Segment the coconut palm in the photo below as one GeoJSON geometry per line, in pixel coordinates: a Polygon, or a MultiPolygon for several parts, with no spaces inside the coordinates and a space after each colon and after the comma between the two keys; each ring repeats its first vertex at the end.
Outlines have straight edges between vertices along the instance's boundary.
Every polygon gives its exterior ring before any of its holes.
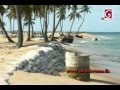
{"type": "Polygon", "coordinates": [[[22,46],[23,42],[23,34],[21,20],[21,15],[20,11],[21,7],[20,5],[15,5],[16,14],[18,25],[18,41],[17,48],[23,47],[22,46]]]}
{"type": "Polygon", "coordinates": [[[65,20],[66,16],[65,18],[66,12],[66,5],[61,5],[58,9],[58,13],[57,11],[58,16],[56,17],[60,18],[60,32],[63,37],[63,30],[62,32],[63,24],[63,20],[65,20]]]}
{"type": "Polygon", "coordinates": [[[49,5],[34,5],[34,10],[35,16],[40,18],[40,24],[42,32],[42,34],[46,43],[47,42],[49,41],[47,35],[48,24],[48,20],[49,12],[48,14],[49,10],[49,5]],[[43,23],[42,21],[43,19],[43,23]]]}
{"type": "Polygon", "coordinates": [[[33,5],[23,5],[21,9],[21,16],[24,18],[25,22],[28,22],[27,26],[28,24],[28,33],[27,36],[28,34],[27,41],[29,41],[31,40],[30,35],[30,25],[32,21],[33,11],[33,5]]]}
{"type": "MultiPolygon", "coordinates": [[[[51,37],[51,39],[49,40],[53,41],[54,34],[61,20],[61,15],[56,25],[55,27],[55,23],[56,19],[55,21],[56,15],[56,11],[62,6],[60,5],[53,5],[53,29],[51,37]]],[[[58,16],[59,18],[59,15],[58,16]]]]}
{"type": "Polygon", "coordinates": [[[83,19],[78,29],[77,34],[78,34],[80,29],[84,22],[85,17],[85,13],[91,13],[89,10],[89,9],[88,5],[83,5],[82,8],[79,9],[83,9],[79,12],[83,13],[83,19]]]}
{"type": "MultiPolygon", "coordinates": [[[[9,42],[14,43],[14,41],[10,38],[5,29],[3,21],[2,21],[0,17],[0,26],[2,29],[5,35],[9,42]]],[[[5,9],[3,5],[0,5],[0,15],[3,16],[4,14],[2,13],[6,11],[4,11],[5,9]]]]}
{"type": "Polygon", "coordinates": [[[55,16],[56,14],[55,13],[56,9],[55,11],[56,8],[54,4],[53,7],[53,29],[51,37],[51,39],[49,40],[53,41],[54,34],[55,30],[55,16]]]}
{"type": "MultiPolygon", "coordinates": [[[[33,32],[34,34],[33,25],[34,24],[36,23],[33,21],[35,19],[31,19],[30,23],[29,21],[24,22],[24,26],[26,26],[30,25],[32,30],[32,33],[31,38],[34,38],[33,32]]],[[[30,28],[30,27],[29,26],[29,28],[30,28]]]]}
{"type": "MultiPolygon", "coordinates": [[[[0,13],[2,23],[3,21],[3,15],[5,14],[6,10],[3,5],[0,5],[0,13]]],[[[4,34],[4,31],[2,29],[2,34],[4,34]]]]}
{"type": "Polygon", "coordinates": [[[34,30],[33,26],[35,23],[33,20],[31,23],[32,33],[31,38],[34,38],[34,30]]]}
{"type": "Polygon", "coordinates": [[[13,19],[13,25],[12,30],[13,28],[12,32],[14,35],[15,31],[15,28],[14,30],[15,25],[15,21],[16,17],[14,18],[13,19]]]}
{"type": "Polygon", "coordinates": [[[6,31],[2,21],[0,17],[0,27],[2,27],[2,29],[5,35],[9,42],[14,43],[14,42],[9,36],[6,31]]]}
{"type": "Polygon", "coordinates": [[[44,9],[45,9],[44,5],[34,5],[34,9],[35,19],[36,17],[39,18],[40,22],[41,32],[42,30],[42,35],[44,38],[44,31],[45,19],[44,20],[45,16],[45,13],[44,15],[45,11],[44,9]]]}
{"type": "Polygon", "coordinates": [[[10,24],[10,30],[11,28],[13,35],[14,33],[14,26],[15,22],[14,24],[16,18],[16,14],[15,7],[14,5],[7,5],[7,17],[9,18],[10,24]],[[13,28],[11,25],[11,21],[13,21],[13,28]]]}
{"type": "Polygon", "coordinates": [[[60,31],[59,32],[60,36],[64,36],[63,31],[63,20],[61,20],[60,23],[60,31]]]}
{"type": "Polygon", "coordinates": [[[44,8],[45,12],[44,15],[45,13],[45,25],[44,38],[45,42],[49,42],[47,35],[47,30],[48,28],[47,21],[48,9],[49,6],[47,5],[45,5],[45,10],[44,8]]]}
{"type": "Polygon", "coordinates": [[[9,18],[10,26],[10,30],[12,34],[12,22],[11,24],[12,18],[9,18]]]}
{"type": "Polygon", "coordinates": [[[78,6],[76,5],[72,5],[71,10],[72,8],[72,12],[69,14],[68,18],[69,17],[71,22],[72,19],[72,23],[70,29],[69,36],[72,30],[73,25],[76,18],[78,18],[78,20],[81,16],[79,12],[76,10],[78,10],[78,6]]]}

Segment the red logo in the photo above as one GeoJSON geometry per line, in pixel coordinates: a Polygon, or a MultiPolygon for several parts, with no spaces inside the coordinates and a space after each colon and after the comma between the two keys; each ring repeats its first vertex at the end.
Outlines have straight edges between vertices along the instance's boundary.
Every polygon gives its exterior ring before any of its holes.
{"type": "Polygon", "coordinates": [[[112,19],[112,9],[105,9],[105,14],[104,18],[107,19],[112,19]]]}

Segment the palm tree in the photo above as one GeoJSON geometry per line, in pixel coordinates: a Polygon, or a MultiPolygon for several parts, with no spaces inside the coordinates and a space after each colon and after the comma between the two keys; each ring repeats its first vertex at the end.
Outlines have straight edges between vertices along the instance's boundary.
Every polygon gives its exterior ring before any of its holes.
{"type": "Polygon", "coordinates": [[[48,30],[47,19],[48,9],[48,5],[45,5],[45,27],[44,38],[45,42],[49,42],[47,35],[47,28],[48,30]]]}
{"type": "MultiPolygon", "coordinates": [[[[57,10],[58,9],[62,6],[58,5],[53,5],[53,29],[51,37],[51,39],[49,40],[53,41],[54,34],[61,20],[61,15],[56,25],[55,27],[55,23],[56,13],[55,13],[57,10]]],[[[59,15],[58,16],[59,18],[59,15]]]]}
{"type": "MultiPolygon", "coordinates": [[[[3,31],[6,36],[6,38],[7,38],[9,42],[14,43],[14,41],[10,38],[5,29],[3,21],[2,21],[0,17],[0,27],[1,27],[3,31]]],[[[5,10],[5,9],[3,5],[0,5],[0,15],[3,17],[5,10]]]]}
{"type": "Polygon", "coordinates": [[[34,19],[31,19],[31,21],[26,21],[26,22],[24,22],[24,26],[29,26],[29,30],[31,25],[31,29],[32,29],[32,35],[31,35],[31,38],[34,38],[33,32],[34,33],[34,30],[33,30],[33,24],[35,24],[35,22],[32,21],[32,20],[34,20],[34,19]],[[29,26],[30,25],[30,26],[29,26]]]}
{"type": "Polygon", "coordinates": [[[28,34],[27,41],[30,41],[31,40],[30,35],[30,24],[32,19],[33,13],[33,7],[35,6],[31,5],[23,5],[21,9],[21,13],[22,17],[24,17],[25,22],[28,22],[28,34]]]}
{"type": "Polygon", "coordinates": [[[59,31],[60,36],[64,36],[63,32],[62,28],[63,30],[63,20],[61,20],[60,23],[60,33],[59,31]]]}
{"type": "Polygon", "coordinates": [[[69,35],[70,35],[74,22],[77,17],[79,19],[81,16],[79,12],[77,12],[78,8],[78,6],[76,5],[72,5],[71,10],[72,8],[72,11],[69,15],[68,17],[70,17],[70,21],[73,20],[71,25],[69,35]]]}
{"type": "Polygon", "coordinates": [[[66,12],[66,5],[61,5],[59,8],[58,13],[57,11],[58,16],[56,17],[60,18],[60,32],[63,37],[63,30],[62,32],[63,24],[63,20],[65,20],[66,16],[65,18],[66,12]]]}
{"type": "MultiPolygon", "coordinates": [[[[3,15],[5,14],[6,10],[3,5],[0,5],[0,13],[2,23],[3,21],[3,15]]],[[[4,34],[4,31],[2,29],[2,34],[4,34]]]]}
{"type": "Polygon", "coordinates": [[[33,25],[36,23],[32,21],[31,23],[32,33],[31,38],[34,38],[34,30],[33,25]]]}
{"type": "Polygon", "coordinates": [[[14,42],[8,35],[6,31],[2,21],[0,17],[0,27],[2,27],[2,29],[7,38],[9,42],[14,43],[14,42]]]}
{"type": "Polygon", "coordinates": [[[83,19],[78,29],[77,34],[78,34],[80,29],[84,22],[85,17],[85,13],[89,13],[88,12],[92,13],[89,11],[89,9],[88,5],[83,5],[82,8],[79,8],[83,10],[79,12],[84,13],[83,15],[83,19]]]}
{"type": "Polygon", "coordinates": [[[21,15],[20,10],[21,6],[19,5],[15,5],[16,14],[18,25],[18,41],[17,48],[18,48],[22,47],[23,41],[23,34],[21,20],[21,15]]]}
{"type": "MultiPolygon", "coordinates": [[[[10,24],[10,29],[11,33],[14,33],[14,30],[12,30],[12,16],[11,18],[10,14],[6,15],[8,16],[10,24]]],[[[14,23],[13,22],[13,24],[14,24],[14,23]]]]}
{"type": "Polygon", "coordinates": [[[10,26],[10,30],[12,34],[12,27],[11,20],[13,19],[9,18],[10,26]]]}
{"type": "Polygon", "coordinates": [[[46,43],[47,42],[49,41],[47,35],[48,24],[48,20],[49,12],[48,14],[49,10],[49,5],[34,5],[34,10],[35,16],[39,17],[40,19],[40,24],[42,32],[42,34],[46,43]],[[42,21],[43,19],[43,23],[42,21]]]}
{"type": "Polygon", "coordinates": [[[54,34],[55,30],[55,14],[56,16],[55,12],[55,8],[56,10],[55,5],[53,5],[53,29],[52,33],[51,38],[50,40],[53,41],[54,34]]]}
{"type": "MultiPolygon", "coordinates": [[[[14,5],[7,5],[7,16],[9,19],[11,24],[11,19],[13,21],[13,29],[12,32],[14,34],[14,23],[16,18],[16,11],[15,11],[15,6],[14,5]],[[13,20],[12,19],[13,19],[13,20]]],[[[12,26],[10,25],[10,27],[12,29],[12,26]]]]}
{"type": "Polygon", "coordinates": [[[45,6],[43,5],[34,5],[34,11],[35,17],[38,17],[40,21],[41,31],[42,31],[42,35],[44,38],[44,31],[45,19],[44,20],[45,16],[45,13],[44,15],[45,11],[45,6]],[[43,20],[43,21],[42,22],[42,20],[43,20]]]}
{"type": "Polygon", "coordinates": [[[13,18],[13,29],[12,27],[13,31],[13,35],[15,32],[14,28],[15,22],[15,18],[17,17],[13,18]]]}

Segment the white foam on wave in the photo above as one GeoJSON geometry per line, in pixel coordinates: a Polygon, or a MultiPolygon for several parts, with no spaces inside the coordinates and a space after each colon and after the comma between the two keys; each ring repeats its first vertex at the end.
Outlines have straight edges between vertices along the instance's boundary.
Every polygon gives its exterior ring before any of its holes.
{"type": "Polygon", "coordinates": [[[86,43],[90,41],[86,41],[82,40],[82,41],[73,42],[73,44],[75,44],[86,43]]]}
{"type": "Polygon", "coordinates": [[[88,42],[90,41],[80,41],[76,42],[72,42],[74,43],[68,45],[75,47],[79,47],[83,44],[88,42]]]}
{"type": "Polygon", "coordinates": [[[97,36],[99,40],[103,40],[114,39],[113,37],[110,37],[98,35],[97,36]]]}
{"type": "Polygon", "coordinates": [[[90,41],[80,41],[80,43],[85,43],[90,41]]]}

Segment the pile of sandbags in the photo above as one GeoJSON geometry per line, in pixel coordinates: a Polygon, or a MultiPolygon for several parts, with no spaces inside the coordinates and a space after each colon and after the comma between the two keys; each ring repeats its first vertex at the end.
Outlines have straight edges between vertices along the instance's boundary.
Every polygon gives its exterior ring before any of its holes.
{"type": "Polygon", "coordinates": [[[26,71],[27,72],[39,72],[47,74],[51,74],[53,75],[60,74],[58,73],[65,70],[65,49],[61,46],[62,45],[58,42],[53,41],[53,42],[40,45],[39,44],[40,49],[35,50],[27,53],[27,54],[22,57],[22,59],[24,59],[21,63],[17,68],[17,69],[26,71]]]}

